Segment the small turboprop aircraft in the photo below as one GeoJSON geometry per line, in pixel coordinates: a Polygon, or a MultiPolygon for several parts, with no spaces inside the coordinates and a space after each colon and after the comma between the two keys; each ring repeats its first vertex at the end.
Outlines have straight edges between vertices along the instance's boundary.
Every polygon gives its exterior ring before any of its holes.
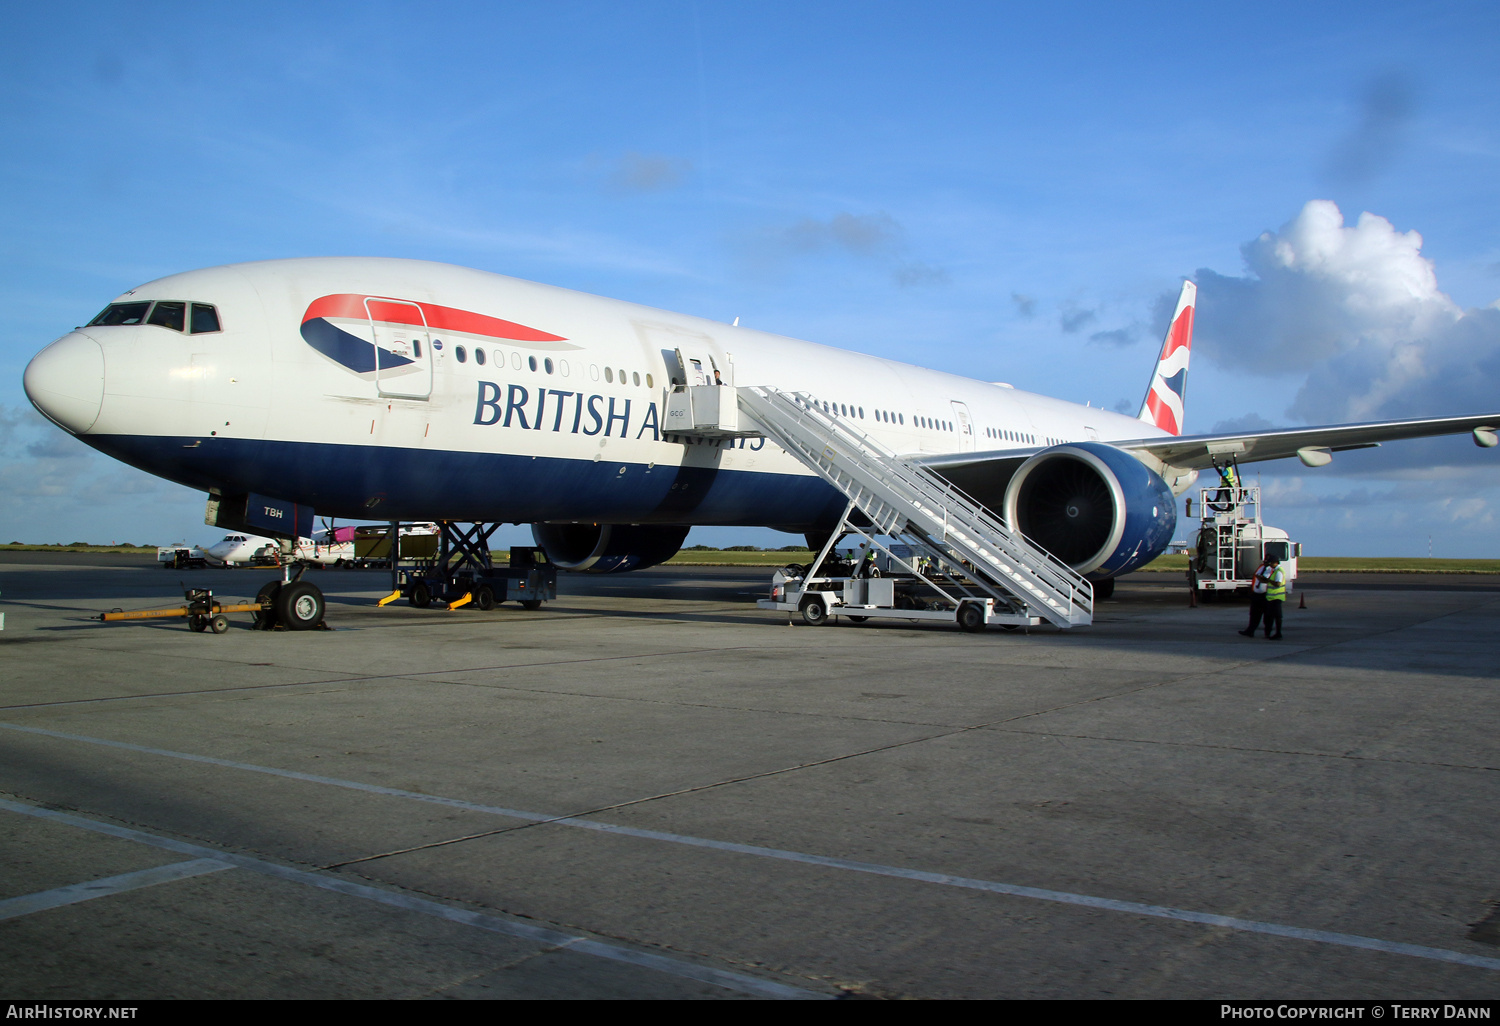
{"type": "Polygon", "coordinates": [[[203,551],[211,558],[226,565],[280,565],[284,559],[295,560],[327,566],[342,566],[353,562],[355,555],[352,527],[319,530],[310,538],[299,538],[289,554],[283,556],[281,544],[277,539],[239,532],[233,532],[203,551]],[[346,536],[338,539],[339,533],[346,536]]]}
{"type": "Polygon", "coordinates": [[[1495,446],[1500,413],[1212,435],[1181,434],[1196,289],[1186,282],[1137,416],[1127,416],[986,382],[690,316],[448,265],[384,258],[315,258],[242,264],[174,274],[130,290],[37,354],[24,373],[27,395],[47,418],[105,454],[208,494],[222,508],[265,511],[242,526],[293,538],[310,532],[314,514],[360,520],[531,523],[537,543],[561,569],[616,573],[669,559],[693,525],[764,525],[822,541],[841,523],[847,497],[766,437],[700,439],[667,423],[672,392],[697,384],[765,386],[797,394],[896,453],[933,469],[1100,588],[1159,555],[1175,531],[1175,500],[1204,468],[1291,457],[1322,466],[1338,451],[1427,436],[1468,433],[1478,446],[1495,446]]]}

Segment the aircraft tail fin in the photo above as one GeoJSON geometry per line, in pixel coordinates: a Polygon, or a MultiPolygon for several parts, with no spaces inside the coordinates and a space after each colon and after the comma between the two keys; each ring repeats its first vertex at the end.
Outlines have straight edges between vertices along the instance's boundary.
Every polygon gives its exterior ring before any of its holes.
{"type": "Polygon", "coordinates": [[[1181,435],[1185,410],[1185,385],[1190,355],[1197,286],[1191,281],[1185,281],[1159,356],[1150,384],[1138,415],[1138,419],[1175,435],[1181,435]]]}

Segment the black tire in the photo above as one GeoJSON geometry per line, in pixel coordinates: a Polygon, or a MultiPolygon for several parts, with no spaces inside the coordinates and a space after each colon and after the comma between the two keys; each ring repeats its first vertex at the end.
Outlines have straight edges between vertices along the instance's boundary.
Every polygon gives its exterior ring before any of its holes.
{"type": "Polygon", "coordinates": [[[964,602],[959,606],[956,619],[960,628],[967,632],[979,632],[985,629],[985,614],[983,606],[976,602],[964,602]]]}
{"type": "Polygon", "coordinates": [[[850,615],[846,618],[855,624],[867,622],[870,617],[864,616],[850,615]]]}
{"type": "Polygon", "coordinates": [[[533,611],[540,609],[542,605],[542,600],[536,599],[528,599],[519,601],[524,610],[533,611]]]}
{"type": "Polygon", "coordinates": [[[195,632],[202,632],[206,630],[208,626],[208,621],[206,617],[196,614],[191,614],[188,619],[190,629],[195,632]]]}
{"type": "Polygon", "coordinates": [[[323,621],[325,603],[322,593],[315,585],[305,581],[296,581],[284,584],[276,598],[276,612],[278,621],[289,630],[300,631],[313,629],[323,621]]]}
{"type": "Polygon", "coordinates": [[[1096,601],[1108,600],[1112,598],[1115,588],[1115,581],[1112,577],[1107,579],[1093,582],[1093,596],[1096,601]]]}
{"type": "Polygon", "coordinates": [[[481,611],[489,611],[493,609],[496,603],[493,588],[488,585],[479,585],[473,592],[474,605],[481,611]]]}
{"type": "Polygon", "coordinates": [[[828,614],[827,607],[820,598],[804,598],[799,607],[803,622],[810,626],[822,626],[828,622],[828,614]]]}
{"type": "Polygon", "coordinates": [[[253,621],[260,630],[271,630],[276,626],[277,618],[275,610],[277,597],[283,585],[281,581],[272,581],[263,586],[256,595],[255,602],[263,607],[252,614],[253,621]]]}
{"type": "Polygon", "coordinates": [[[223,634],[227,632],[229,628],[229,620],[222,614],[217,614],[209,619],[208,628],[215,634],[223,634]]]}
{"type": "Polygon", "coordinates": [[[429,608],[432,601],[431,591],[425,582],[419,580],[410,587],[408,594],[408,601],[414,607],[421,609],[429,608]]]}

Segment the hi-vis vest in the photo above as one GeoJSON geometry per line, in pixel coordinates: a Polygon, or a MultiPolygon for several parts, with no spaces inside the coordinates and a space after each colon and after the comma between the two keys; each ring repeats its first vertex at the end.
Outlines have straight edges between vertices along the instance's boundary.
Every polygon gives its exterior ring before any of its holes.
{"type": "Polygon", "coordinates": [[[1264,565],[1257,570],[1255,576],[1257,584],[1254,590],[1258,592],[1263,592],[1267,601],[1284,601],[1286,596],[1285,579],[1285,569],[1278,565],[1274,567],[1264,565]]]}

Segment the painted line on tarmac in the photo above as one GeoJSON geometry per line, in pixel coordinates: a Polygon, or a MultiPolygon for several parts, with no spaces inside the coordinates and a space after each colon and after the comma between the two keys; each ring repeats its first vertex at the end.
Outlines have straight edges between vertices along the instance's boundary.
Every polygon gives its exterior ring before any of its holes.
{"type": "Polygon", "coordinates": [[[292,868],[253,857],[224,852],[69,813],[0,798],[0,809],[197,857],[192,861],[174,865],[181,867],[211,863],[212,867],[199,873],[237,867],[263,875],[430,916],[546,946],[628,964],[754,996],[776,999],[831,999],[833,995],[808,990],[736,972],[696,964],[653,953],[605,943],[580,936],[455,907],[407,894],[386,890],[326,874],[292,868]]]}
{"type": "Polygon", "coordinates": [[[1147,904],[811,854],[616,825],[575,816],[559,816],[468,802],[463,800],[169,750],[0,722],[0,728],[14,731],[285,778],[363,792],[424,802],[484,814],[498,815],[539,824],[551,824],[694,847],[1043,901],[1205,925],[1244,932],[1320,943],[1500,971],[1500,958],[1337,932],[1305,928],[1158,905],[1147,904]]]}
{"type": "Polygon", "coordinates": [[[216,859],[200,858],[33,893],[0,901],[0,920],[5,920],[143,888],[230,869],[232,865],[216,859]]]}

